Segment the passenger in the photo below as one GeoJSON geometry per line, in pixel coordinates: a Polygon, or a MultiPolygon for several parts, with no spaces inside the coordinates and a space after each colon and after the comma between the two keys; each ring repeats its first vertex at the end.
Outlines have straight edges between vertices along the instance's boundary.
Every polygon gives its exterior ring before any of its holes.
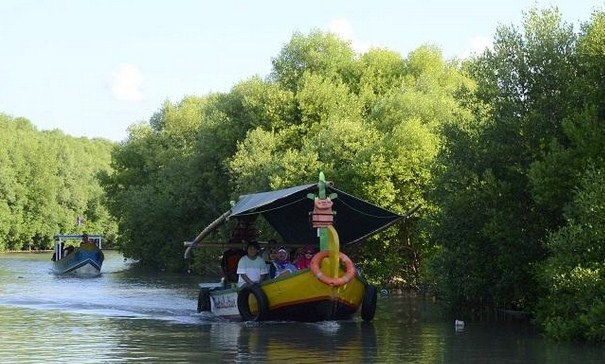
{"type": "Polygon", "coordinates": [[[225,279],[226,284],[238,282],[238,278],[237,269],[239,261],[246,253],[243,249],[239,248],[230,248],[224,252],[221,262],[221,266],[225,279]]]}
{"type": "Polygon", "coordinates": [[[295,265],[298,270],[300,270],[305,269],[309,267],[313,256],[316,252],[314,247],[309,245],[308,245],[303,248],[296,261],[295,265]]]}
{"type": "Polygon", "coordinates": [[[276,274],[276,266],[273,264],[277,258],[277,246],[278,242],[274,239],[269,239],[267,245],[263,253],[263,258],[267,264],[269,273],[268,274],[268,278],[274,278],[276,274]]]}
{"type": "Polygon", "coordinates": [[[277,241],[274,239],[269,239],[266,243],[263,250],[263,258],[264,256],[265,260],[269,260],[268,256],[269,256],[270,253],[275,251],[277,249],[278,245],[277,241]]]}
{"type": "Polygon", "coordinates": [[[70,245],[71,246],[67,246],[63,251],[63,257],[67,256],[68,255],[73,252],[75,248],[74,247],[70,245]]]}
{"type": "Polygon", "coordinates": [[[298,269],[289,261],[289,253],[285,247],[280,247],[277,251],[277,257],[274,261],[274,265],[276,269],[275,276],[276,277],[294,272],[298,269]]]}
{"type": "Polygon", "coordinates": [[[81,246],[85,244],[90,243],[89,237],[87,233],[83,233],[82,236],[81,246]]]}
{"type": "Polygon", "coordinates": [[[251,285],[259,283],[266,278],[268,271],[266,263],[258,254],[261,249],[257,241],[252,241],[247,244],[247,254],[240,259],[238,263],[237,274],[239,275],[238,286],[251,285]]]}
{"type": "Polygon", "coordinates": [[[272,259],[270,257],[271,254],[273,249],[268,247],[267,247],[262,250],[262,255],[261,253],[262,259],[267,263],[265,264],[270,264],[272,259]]]}
{"type": "Polygon", "coordinates": [[[269,278],[275,278],[276,274],[276,265],[274,264],[277,259],[277,250],[276,248],[272,248],[268,250],[268,253],[266,261],[268,267],[269,273],[269,278]]]}

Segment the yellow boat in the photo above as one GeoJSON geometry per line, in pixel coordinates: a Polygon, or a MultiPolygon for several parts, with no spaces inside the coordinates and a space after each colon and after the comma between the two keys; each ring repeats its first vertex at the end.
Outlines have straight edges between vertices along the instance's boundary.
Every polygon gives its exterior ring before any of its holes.
{"type": "Polygon", "coordinates": [[[237,218],[239,233],[233,234],[237,241],[230,241],[232,249],[227,250],[223,260],[225,277],[218,283],[199,283],[198,312],[209,311],[222,318],[252,321],[279,320],[298,321],[349,320],[360,310],[361,318],[366,321],[372,320],[376,312],[377,289],[366,281],[362,273],[339,248],[359,242],[410,215],[415,209],[403,215],[399,215],[339,190],[325,180],[321,172],[319,182],[280,190],[244,195],[226,212],[208,226],[192,242],[185,242],[187,258],[193,248],[217,245],[203,240],[217,228],[230,219],[237,218]],[[319,248],[319,252],[313,256],[310,267],[252,285],[235,286],[234,263],[228,264],[228,254],[234,254],[233,263],[243,254],[242,239],[255,240],[254,223],[259,216],[263,217],[283,239],[283,246],[294,247],[313,244],[319,248]]]}

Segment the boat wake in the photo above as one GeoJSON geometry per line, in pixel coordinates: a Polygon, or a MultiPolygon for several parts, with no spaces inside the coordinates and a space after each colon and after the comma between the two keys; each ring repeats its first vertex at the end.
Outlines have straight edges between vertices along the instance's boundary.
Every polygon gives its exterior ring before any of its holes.
{"type": "MultiPolygon", "coordinates": [[[[0,306],[9,306],[27,309],[47,311],[56,311],[62,315],[75,315],[79,316],[83,315],[100,316],[108,318],[127,319],[144,319],[165,321],[169,321],[175,323],[194,324],[199,321],[196,313],[191,310],[160,307],[155,307],[147,305],[118,304],[105,302],[101,303],[81,302],[74,301],[69,302],[46,299],[18,298],[2,297],[0,300],[0,306]]],[[[191,305],[190,300],[189,302],[176,304],[175,307],[187,307],[191,305]]]]}

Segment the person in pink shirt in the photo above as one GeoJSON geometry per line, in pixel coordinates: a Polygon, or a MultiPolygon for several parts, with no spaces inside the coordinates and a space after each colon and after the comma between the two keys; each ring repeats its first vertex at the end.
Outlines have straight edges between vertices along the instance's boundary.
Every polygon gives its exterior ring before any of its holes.
{"type": "Polygon", "coordinates": [[[315,248],[309,245],[308,245],[304,247],[299,255],[296,260],[295,265],[298,270],[305,269],[309,267],[312,258],[315,253],[315,248]]]}

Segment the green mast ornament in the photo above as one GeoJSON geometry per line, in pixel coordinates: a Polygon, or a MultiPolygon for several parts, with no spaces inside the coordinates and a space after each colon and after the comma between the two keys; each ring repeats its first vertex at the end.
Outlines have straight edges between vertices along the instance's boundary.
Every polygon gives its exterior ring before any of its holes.
{"type": "Polygon", "coordinates": [[[328,250],[328,234],[327,227],[333,225],[335,211],[332,211],[333,200],[337,198],[337,194],[335,192],[328,195],[326,190],[327,182],[326,184],[324,173],[320,171],[319,175],[318,188],[318,195],[316,195],[311,193],[306,196],[314,201],[314,209],[311,213],[312,217],[311,221],[314,228],[318,228],[318,235],[320,239],[320,250],[328,250]]]}

